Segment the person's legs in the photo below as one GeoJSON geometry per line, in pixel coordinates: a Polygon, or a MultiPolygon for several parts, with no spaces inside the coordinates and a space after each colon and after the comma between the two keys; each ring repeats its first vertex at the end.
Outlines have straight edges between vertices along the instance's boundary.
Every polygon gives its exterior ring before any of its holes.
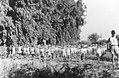
{"type": "Polygon", "coordinates": [[[114,68],[114,54],[112,54],[112,64],[114,68]]]}
{"type": "Polygon", "coordinates": [[[119,68],[119,50],[118,46],[115,46],[115,50],[114,48],[115,52],[116,56],[117,54],[117,68],[119,68]]]}
{"type": "Polygon", "coordinates": [[[114,51],[115,51],[114,46],[113,45],[111,49],[112,59],[112,64],[114,69],[115,65],[114,63],[115,63],[114,57],[115,55],[114,51]]]}
{"type": "Polygon", "coordinates": [[[117,65],[116,63],[118,69],[119,67],[119,54],[117,54],[117,65]]]}
{"type": "Polygon", "coordinates": [[[96,54],[98,58],[98,64],[100,61],[100,57],[99,53],[96,54]]]}

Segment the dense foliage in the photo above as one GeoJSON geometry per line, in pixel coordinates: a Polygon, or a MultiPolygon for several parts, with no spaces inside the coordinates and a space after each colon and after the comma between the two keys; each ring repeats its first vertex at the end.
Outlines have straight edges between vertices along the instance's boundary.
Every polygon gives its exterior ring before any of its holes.
{"type": "Polygon", "coordinates": [[[99,39],[100,37],[97,33],[93,33],[88,36],[88,40],[92,42],[92,43],[96,43],[99,39]]]}
{"type": "Polygon", "coordinates": [[[75,41],[80,39],[80,35],[79,35],[81,31],[80,28],[85,22],[84,14],[85,10],[84,5],[82,2],[82,0],[79,0],[77,3],[73,0],[1,0],[0,3],[1,7],[0,12],[1,10],[0,14],[3,14],[1,15],[0,16],[0,24],[1,38],[4,42],[3,36],[7,41],[8,46],[12,40],[13,44],[15,45],[20,44],[36,44],[37,40],[41,42],[44,38],[47,42],[47,43],[54,44],[61,44],[67,42],[75,41]],[[4,36],[3,34],[3,30],[6,30],[7,36],[4,36]]]}
{"type": "Polygon", "coordinates": [[[8,77],[9,78],[113,78],[113,75],[109,72],[107,70],[103,70],[99,72],[97,72],[93,69],[93,65],[91,64],[85,64],[81,66],[78,65],[71,68],[69,65],[70,64],[63,64],[59,66],[61,68],[59,69],[54,68],[54,66],[49,65],[45,65],[47,66],[40,69],[31,67],[27,65],[24,65],[19,69],[10,70],[8,77]]]}

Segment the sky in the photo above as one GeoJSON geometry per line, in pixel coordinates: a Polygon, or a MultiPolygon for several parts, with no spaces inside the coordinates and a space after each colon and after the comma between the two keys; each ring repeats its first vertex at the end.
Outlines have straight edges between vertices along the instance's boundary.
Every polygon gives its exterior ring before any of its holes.
{"type": "Polygon", "coordinates": [[[83,1],[87,6],[87,11],[86,13],[87,15],[86,19],[87,23],[80,29],[82,30],[81,35],[81,40],[86,40],[88,36],[89,35],[93,33],[99,33],[97,34],[102,35],[102,38],[106,39],[110,37],[110,32],[113,28],[115,30],[118,35],[119,33],[119,0],[83,0],[83,1]]]}

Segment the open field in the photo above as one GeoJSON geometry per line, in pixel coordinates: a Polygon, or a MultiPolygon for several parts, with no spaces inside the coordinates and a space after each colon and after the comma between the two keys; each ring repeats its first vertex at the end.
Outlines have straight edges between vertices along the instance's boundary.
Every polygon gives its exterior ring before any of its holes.
{"type": "Polygon", "coordinates": [[[112,66],[111,62],[103,61],[98,62],[97,60],[90,60],[88,59],[82,62],[79,58],[77,62],[76,60],[78,59],[71,60],[69,63],[67,60],[63,61],[63,60],[61,61],[60,59],[60,62],[55,59],[50,61],[42,61],[36,58],[27,58],[23,59],[25,58],[18,59],[14,58],[15,59],[11,58],[1,58],[0,61],[0,78],[118,78],[119,76],[119,72],[118,70],[114,70],[112,67],[112,66]]]}

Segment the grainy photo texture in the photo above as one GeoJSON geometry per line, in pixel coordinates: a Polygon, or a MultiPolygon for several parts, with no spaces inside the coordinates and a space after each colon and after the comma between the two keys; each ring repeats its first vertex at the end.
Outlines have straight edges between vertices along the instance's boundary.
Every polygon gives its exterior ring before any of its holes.
{"type": "Polygon", "coordinates": [[[119,17],[119,1],[117,0],[0,0],[0,78],[118,78],[119,76],[119,32],[118,28],[119,22],[118,23],[119,17]]]}

